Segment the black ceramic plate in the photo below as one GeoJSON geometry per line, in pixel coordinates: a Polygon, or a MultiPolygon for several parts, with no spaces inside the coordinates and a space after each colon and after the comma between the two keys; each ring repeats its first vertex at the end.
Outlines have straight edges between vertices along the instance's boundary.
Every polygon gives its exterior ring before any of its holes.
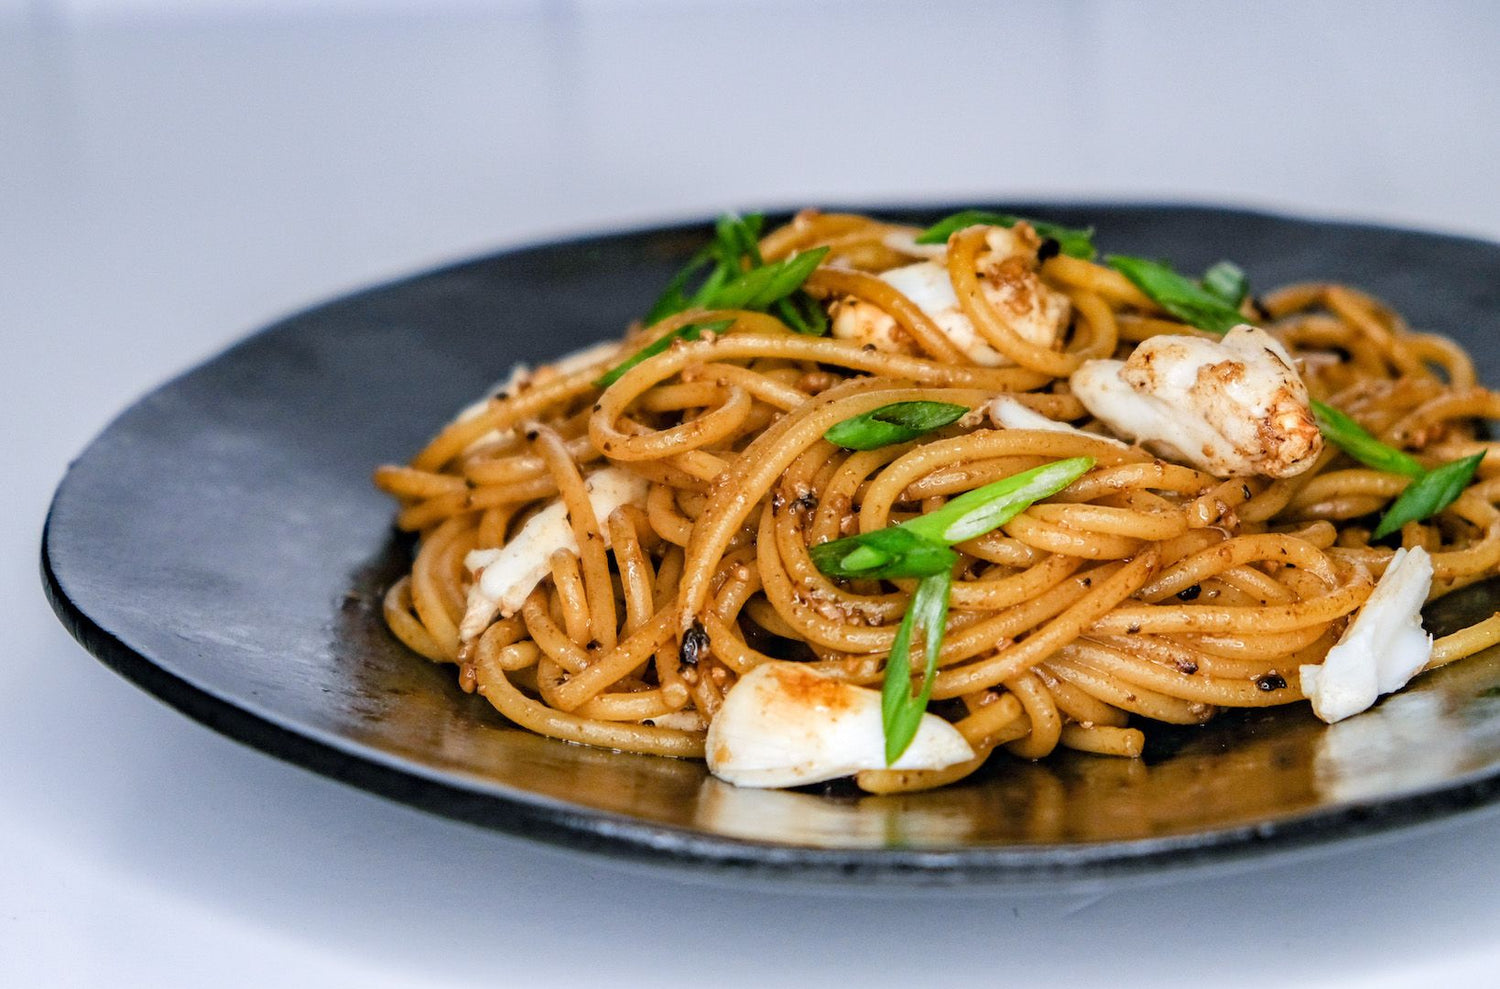
{"type": "MultiPolygon", "coordinates": [[[[981,776],[942,791],[906,797],[848,797],[738,790],[713,780],[695,763],[617,754],[542,739],[510,727],[479,698],[458,691],[453,673],[409,654],[384,631],[378,597],[403,568],[406,550],[391,533],[392,505],[368,484],[373,465],[407,459],[444,420],[519,361],[537,361],[620,332],[707,234],[706,225],[603,236],[498,255],[364,292],[279,323],[150,395],[117,419],[74,464],[58,491],[44,532],[43,567],[49,595],[66,626],[103,661],[169,703],[242,742],[418,807],[567,847],[725,878],[930,884],[1098,881],[1191,865],[1241,863],[1263,853],[1317,846],[1421,822],[1495,799],[1500,781],[1500,657],[1482,656],[1425,678],[1368,714],[1328,729],[1301,709],[1226,717],[1207,728],[1171,733],[1141,762],[1071,755],[1038,766],[999,759],[981,776]]],[[[1489,336],[1500,316],[1500,246],[1449,237],[1206,208],[1028,205],[1014,209],[1066,223],[1093,224],[1107,249],[1170,258],[1189,271],[1232,256],[1261,287],[1310,278],[1348,281],[1382,294],[1418,326],[1452,335],[1476,350],[1483,378],[1500,382],[1500,352],[1489,336]]],[[[1430,624],[1493,609],[1495,592],[1479,588],[1446,602],[1430,624]]]]}

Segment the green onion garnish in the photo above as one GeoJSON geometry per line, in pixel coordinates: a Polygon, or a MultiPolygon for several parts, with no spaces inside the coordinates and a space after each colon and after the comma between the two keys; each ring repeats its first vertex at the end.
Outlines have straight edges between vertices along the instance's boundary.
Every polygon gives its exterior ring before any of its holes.
{"type": "MultiPolygon", "coordinates": [[[[1228,302],[1215,291],[1211,291],[1174,271],[1170,266],[1143,258],[1121,255],[1110,255],[1105,259],[1109,265],[1126,276],[1134,285],[1169,313],[1197,328],[1220,334],[1247,321],[1235,305],[1228,302]]],[[[1225,281],[1221,274],[1215,278],[1216,282],[1225,281]]]]}
{"type": "Polygon", "coordinates": [[[685,324],[653,341],[610,370],[594,382],[597,387],[604,388],[609,386],[638,364],[665,351],[678,339],[691,341],[699,339],[704,332],[719,333],[734,325],[734,319],[724,319],[697,323],[685,324]]]}
{"type": "Polygon", "coordinates": [[[1203,289],[1229,305],[1238,308],[1249,294],[1249,284],[1247,276],[1239,266],[1227,259],[1215,264],[1205,271],[1200,283],[1203,289]]]}
{"type": "Polygon", "coordinates": [[[903,523],[904,527],[924,538],[949,545],[968,540],[1002,526],[1031,505],[1062,490],[1094,466],[1095,461],[1089,457],[1075,457],[1042,465],[954,497],[940,508],[903,523]]]}
{"type": "Polygon", "coordinates": [[[1009,228],[1022,221],[1027,222],[1040,237],[1057,241],[1061,254],[1090,261],[1097,253],[1092,241],[1093,228],[1079,229],[1013,215],[974,210],[965,210],[942,219],[917,236],[916,244],[944,244],[955,231],[977,225],[988,225],[1009,228]]]}
{"type": "Polygon", "coordinates": [[[758,267],[764,263],[759,252],[758,244],[764,221],[763,214],[751,214],[742,218],[731,212],[720,216],[715,224],[715,242],[713,246],[721,262],[732,267],[737,267],[744,261],[748,261],[751,266],[758,267]]]}
{"type": "MultiPolygon", "coordinates": [[[[687,263],[671,280],[649,310],[644,319],[645,326],[651,326],[670,316],[693,307],[694,299],[685,293],[686,286],[698,273],[715,260],[715,245],[711,244],[695,253],[687,263]]],[[[717,278],[722,282],[729,272],[719,264],[710,276],[710,280],[717,278]]],[[[701,291],[707,288],[707,281],[701,291]]]]}
{"type": "Polygon", "coordinates": [[[705,299],[698,302],[701,307],[709,309],[745,309],[763,311],[798,290],[829,252],[829,247],[820,247],[743,273],[719,287],[705,299]]]}
{"type": "Polygon", "coordinates": [[[828,318],[821,304],[806,292],[799,289],[776,303],[771,310],[774,314],[796,332],[803,335],[820,336],[826,335],[829,329],[828,318]]]}
{"type": "Polygon", "coordinates": [[[1385,512],[1373,534],[1373,538],[1379,539],[1398,531],[1407,521],[1419,521],[1440,512],[1460,496],[1471,481],[1484,454],[1480,453],[1447,463],[1421,475],[1410,484],[1385,512]]]}
{"type": "Polygon", "coordinates": [[[839,447],[855,450],[871,450],[893,444],[905,442],[954,422],[969,411],[967,406],[948,403],[925,401],[908,401],[889,404],[838,423],[824,432],[824,438],[839,447]]]}
{"type": "Polygon", "coordinates": [[[1093,458],[1081,457],[1050,463],[983,486],[953,498],[937,510],[893,526],[824,543],[810,548],[811,561],[826,575],[848,579],[927,576],[951,567],[958,557],[947,547],[983,534],[1005,524],[1029,506],[1064,489],[1094,465],[1093,458]]]}
{"type": "Polygon", "coordinates": [[[944,545],[971,539],[1003,524],[1030,505],[1061,490],[1093,466],[1093,458],[1081,457],[1047,464],[960,495],[937,510],[897,526],[814,547],[814,562],[825,572],[831,572],[818,561],[817,551],[841,544],[855,544],[852,549],[828,554],[840,569],[856,571],[858,576],[892,575],[889,568],[902,565],[909,571],[920,569],[913,564],[919,554],[926,554],[927,564],[936,568],[922,576],[895,636],[886,667],[882,690],[882,710],[888,767],[900,758],[917,732],[931,694],[943,638],[952,580],[952,563],[957,556],[944,545]],[[911,694],[910,643],[916,626],[925,630],[925,665],[922,688],[916,696],[911,694]],[[944,566],[938,549],[953,558],[944,566]],[[866,562],[875,564],[876,574],[862,567],[866,562]]]}
{"type": "Polygon", "coordinates": [[[1352,418],[1340,410],[1317,400],[1312,400],[1311,406],[1322,434],[1359,462],[1378,470],[1402,474],[1417,478],[1427,472],[1420,463],[1408,454],[1381,442],[1369,433],[1352,418]]]}
{"type": "Polygon", "coordinates": [[[695,254],[673,278],[649,310],[644,322],[649,326],[669,316],[691,309],[744,309],[773,312],[798,334],[819,335],[826,334],[829,324],[820,304],[800,288],[829,250],[821,247],[766,266],[757,246],[764,219],[759,213],[742,217],[726,213],[716,221],[714,240],[695,254]],[[702,274],[702,282],[692,294],[687,293],[687,286],[702,274]]]}
{"type": "Polygon", "coordinates": [[[958,555],[944,544],[931,541],[912,532],[902,524],[812,546],[809,551],[813,563],[822,572],[830,576],[849,579],[876,578],[923,577],[950,569],[958,561],[958,555]]]}
{"type": "Polygon", "coordinates": [[[887,661],[882,689],[882,721],[885,740],[886,765],[892,765],[901,757],[917,733],[933,688],[938,656],[942,646],[952,581],[951,572],[946,569],[921,579],[899,626],[887,661]],[[916,696],[911,693],[910,644],[916,627],[923,629],[925,662],[922,686],[916,696]]]}
{"type": "Polygon", "coordinates": [[[1439,512],[1455,501],[1471,481],[1483,456],[1483,452],[1442,465],[1429,471],[1410,455],[1379,441],[1345,413],[1325,403],[1314,400],[1311,404],[1322,435],[1356,460],[1374,469],[1409,476],[1414,480],[1386,510],[1373,534],[1373,538],[1379,539],[1398,531],[1406,522],[1423,520],[1439,512]]]}

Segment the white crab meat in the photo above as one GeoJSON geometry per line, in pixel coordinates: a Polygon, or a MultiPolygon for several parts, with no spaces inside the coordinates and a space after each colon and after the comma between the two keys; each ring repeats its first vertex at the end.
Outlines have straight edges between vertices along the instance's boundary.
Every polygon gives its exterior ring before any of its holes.
{"type": "MultiPolygon", "coordinates": [[[[518,611],[537,584],[550,572],[550,555],[561,548],[577,554],[580,550],[568,519],[565,505],[559,498],[527,521],[516,535],[501,548],[471,550],[464,561],[473,578],[460,628],[460,638],[467,642],[482,633],[498,613],[506,618],[518,611]]],[[[644,507],[650,482],[620,467],[605,467],[584,479],[595,517],[601,522],[600,533],[606,549],[610,548],[609,529],[601,523],[626,503],[644,507]]]]}
{"type": "Polygon", "coordinates": [[[1228,331],[1221,340],[1161,334],[1139,344],[1127,360],[1089,360],[1070,376],[1070,388],[1086,408],[1117,434],[1220,477],[1258,475],[1289,478],[1310,468],[1324,446],[1305,387],[1284,347],[1263,330],[1243,324],[1228,331]]]}
{"type": "MultiPolygon", "coordinates": [[[[986,249],[979,262],[981,292],[1023,339],[1042,347],[1053,347],[1068,324],[1071,308],[1066,296],[1045,286],[1036,271],[1036,249],[1040,242],[1028,225],[1019,223],[1013,228],[989,227],[986,234],[986,249]]],[[[942,256],[883,272],[878,276],[906,296],[977,366],[996,367],[1012,363],[982,338],[960,307],[942,256]]],[[[899,329],[895,319],[874,305],[846,298],[834,306],[832,335],[891,352],[913,352],[914,346],[899,329]]]]}
{"type": "MultiPolygon", "coordinates": [[[[851,775],[865,769],[886,769],[880,692],[839,681],[794,662],[774,661],[757,666],[731,688],[708,730],[706,748],[708,767],[714,775],[737,786],[774,788],[804,785],[851,775]]],[[[969,743],[947,720],[925,713],[912,743],[890,769],[939,769],[974,757],[969,743]]]]}
{"type": "Polygon", "coordinates": [[[508,396],[514,392],[520,384],[530,378],[532,370],[529,364],[518,363],[513,366],[508,375],[487,389],[484,395],[460,411],[454,418],[454,422],[463,422],[474,418],[483,413],[493,399],[508,396]]]}
{"type": "Polygon", "coordinates": [[[1011,396],[998,395],[984,407],[992,423],[998,427],[1005,428],[1049,431],[1077,435],[1123,447],[1125,443],[1115,438],[1087,432],[1068,423],[1051,419],[1032,409],[1011,396]]]}
{"type": "MultiPolygon", "coordinates": [[[[1013,256],[1034,257],[1043,240],[1029,223],[1021,220],[1011,227],[989,226],[986,232],[987,260],[997,261],[1013,256]]],[[[881,238],[884,247],[909,256],[946,262],[947,243],[917,243],[917,237],[922,233],[920,229],[905,228],[892,231],[881,238]]]]}
{"type": "Polygon", "coordinates": [[[938,243],[920,244],[915,241],[921,231],[917,229],[903,229],[890,232],[881,239],[884,246],[892,250],[910,257],[933,259],[943,259],[946,255],[946,243],[938,243]]]}
{"type": "Polygon", "coordinates": [[[1430,658],[1432,638],[1421,626],[1420,610],[1429,593],[1433,575],[1432,561],[1424,548],[1398,549],[1380,580],[1338,643],[1328,651],[1323,664],[1300,666],[1301,687],[1318,717],[1331,724],[1368,709],[1380,695],[1398,690],[1420,671],[1430,658]]]}
{"type": "MultiPolygon", "coordinates": [[[[544,365],[534,371],[528,364],[516,363],[507,376],[490,387],[483,396],[464,408],[454,417],[453,422],[464,422],[481,414],[493,399],[512,396],[521,388],[602,363],[621,347],[616,341],[604,341],[565,355],[553,363],[544,365]]],[[[472,442],[466,450],[503,438],[505,434],[498,430],[492,430],[472,442]]]]}

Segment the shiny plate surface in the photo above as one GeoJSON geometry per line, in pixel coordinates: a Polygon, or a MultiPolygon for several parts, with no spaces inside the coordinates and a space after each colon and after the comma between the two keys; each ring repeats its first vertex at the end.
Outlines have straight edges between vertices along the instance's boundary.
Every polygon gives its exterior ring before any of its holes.
{"type": "MultiPolygon", "coordinates": [[[[937,792],[891,798],[738,790],[710,778],[699,764],[600,751],[536,737],[507,725],[481,698],[461,693],[452,672],[410,654],[384,630],[379,595],[402,572],[410,547],[391,531],[392,504],[368,483],[374,465],[407,460],[444,421],[520,360],[535,363],[620,332],[708,233],[707,224],[604,235],[499,254],[368,290],[281,321],[151,394],[121,415],[75,462],[56,494],[43,537],[42,570],[48,593],[63,623],[100,659],[155,695],[231,737],[315,770],[421,808],[563,847],[722,881],[919,886],[1105,884],[1184,868],[1247,867],[1265,855],[1330,846],[1494,802],[1500,787],[1500,655],[1484,655],[1430,675],[1365,715],[1328,728],[1302,708],[1228,715],[1201,729],[1155,729],[1148,757],[1134,762],[1068,753],[1038,765],[998,757],[977,777],[937,792]]],[[[1454,336],[1475,352],[1482,380],[1500,382],[1500,246],[1461,238],[1198,206],[1002,204],[1005,209],[1096,229],[1102,249],[1169,258],[1191,272],[1230,256],[1262,287],[1310,279],[1347,281],[1382,296],[1420,328],[1454,336]]],[[[1493,612],[1500,592],[1481,584],[1431,608],[1428,624],[1439,632],[1493,612]]],[[[925,222],[951,209],[876,210],[925,222]]]]}

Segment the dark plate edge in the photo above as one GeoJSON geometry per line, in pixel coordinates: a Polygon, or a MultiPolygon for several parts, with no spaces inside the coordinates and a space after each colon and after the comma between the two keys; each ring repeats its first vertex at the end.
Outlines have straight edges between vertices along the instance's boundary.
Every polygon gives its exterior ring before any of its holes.
{"type": "MultiPolygon", "coordinates": [[[[1500,243],[1476,232],[1436,228],[1332,214],[1325,215],[1291,211],[1293,207],[1183,198],[1154,198],[1132,199],[1096,198],[1039,199],[1029,195],[1012,199],[978,195],[970,204],[973,208],[1001,208],[1023,214],[1057,208],[1132,211],[1167,210],[1256,217],[1305,226],[1334,227],[1371,231],[1400,232],[1497,247],[1500,243]]],[[[389,287],[411,279],[435,274],[480,258],[523,252],[534,248],[566,247],[605,238],[622,237],[651,232],[673,232],[712,228],[713,218],[687,214],[649,225],[625,222],[585,230],[564,228],[551,235],[524,238],[511,243],[499,243],[476,255],[440,261],[411,275],[404,275],[375,284],[374,288],[389,287]]],[[[831,202],[815,206],[821,212],[859,212],[876,215],[922,213],[941,215],[959,208],[947,196],[933,200],[871,199],[855,203],[831,202]]],[[[766,214],[768,224],[779,218],[788,218],[807,205],[775,203],[754,210],[766,214]]],[[[341,299],[364,292],[361,288],[337,298],[341,299]]]]}
{"type": "Polygon", "coordinates": [[[70,599],[51,565],[48,545],[52,515],[50,509],[40,542],[39,563],[46,598],[66,630],[107,667],[157,699],[229,739],[315,773],[432,814],[491,829],[566,852],[603,856],[628,869],[670,870],[683,879],[827,890],[861,885],[873,890],[984,887],[1030,892],[1161,881],[1189,872],[1230,871],[1272,858],[1285,859],[1356,839],[1370,839],[1420,825],[1432,825],[1500,801],[1500,773],[1447,788],[1270,823],[1148,840],[1065,846],[1033,846],[950,851],[891,849],[829,849],[764,843],[639,822],[624,816],[452,786],[415,767],[388,764],[358,754],[348,747],[297,733],[209,693],[168,672],[97,624],[70,599]]]}
{"type": "MultiPolygon", "coordinates": [[[[450,785],[416,767],[369,758],[338,742],[297,733],[211,694],[165,670],[94,622],[70,599],[52,567],[48,544],[53,511],[72,473],[72,461],[53,495],[41,536],[39,559],[44,593],[62,624],[85,649],[128,681],[219,734],[313,772],[436,815],[495,830],[566,852],[604,855],[622,866],[672,870],[691,880],[764,882],[775,887],[862,884],[875,888],[1007,887],[1022,891],[1158,881],[1180,874],[1308,854],[1335,841],[1373,838],[1419,826],[1430,826],[1500,801],[1500,772],[1443,788],[1264,824],[1143,840],[1067,846],[1036,846],[946,851],[894,849],[829,849],[758,842],[644,823],[622,816],[450,785]]],[[[252,341],[329,306],[494,257],[652,233],[701,229],[712,221],[687,219],[659,225],[621,227],[516,244],[467,259],[442,262],[284,315],[155,386],[109,420],[83,451],[155,392],[193,374],[252,341]]],[[[1174,200],[1041,202],[1027,199],[1007,204],[1020,211],[1032,206],[1148,211],[1161,209],[1264,217],[1288,223],[1410,233],[1495,247],[1496,243],[1477,236],[1355,220],[1291,215],[1272,209],[1174,200]]],[[[867,212],[941,212],[944,203],[869,203],[856,207],[867,212]]]]}
{"type": "MultiPolygon", "coordinates": [[[[309,305],[290,308],[214,352],[149,387],[112,416],[71,461],[59,485],[59,489],[71,471],[72,462],[85,454],[97,439],[153,395],[260,338],[280,332],[288,326],[322,310],[368,294],[384,292],[407,283],[449,273],[492,258],[580,246],[601,240],[622,239],[657,233],[678,233],[712,229],[713,218],[690,218],[652,225],[617,224],[589,232],[563,232],[549,239],[528,238],[509,245],[499,245],[465,257],[440,260],[417,269],[360,286],[309,305]]],[[[1261,218],[1297,225],[1408,234],[1479,245],[1492,249],[1500,248],[1500,241],[1469,234],[1336,217],[1326,218],[1282,212],[1276,209],[1179,199],[1116,200],[1112,199],[1049,201],[1026,198],[1005,202],[1005,208],[1021,212],[1055,209],[1094,209],[1139,212],[1166,210],[1261,218]]],[[[890,202],[857,204],[829,204],[817,207],[825,212],[850,211],[940,214],[952,208],[952,202],[890,202]]],[[[791,217],[797,209],[778,205],[765,209],[768,222],[791,217]]]]}

